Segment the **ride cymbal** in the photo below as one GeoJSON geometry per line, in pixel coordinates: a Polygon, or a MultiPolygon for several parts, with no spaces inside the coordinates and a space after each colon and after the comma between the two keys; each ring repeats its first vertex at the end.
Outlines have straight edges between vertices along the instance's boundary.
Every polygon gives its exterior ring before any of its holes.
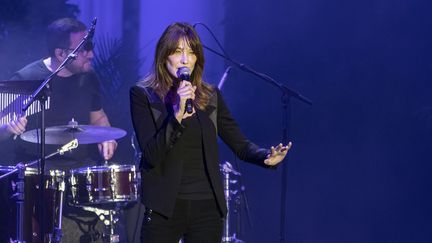
{"type": "MultiPolygon", "coordinates": [[[[104,141],[112,140],[120,138],[126,135],[126,131],[119,128],[103,126],[83,125],[65,125],[61,126],[46,127],[45,132],[45,144],[51,144],[55,145],[65,144],[76,138],[79,144],[87,144],[100,143],[104,141]]],[[[40,129],[34,129],[24,133],[20,136],[22,140],[33,143],[40,143],[40,129]]]]}

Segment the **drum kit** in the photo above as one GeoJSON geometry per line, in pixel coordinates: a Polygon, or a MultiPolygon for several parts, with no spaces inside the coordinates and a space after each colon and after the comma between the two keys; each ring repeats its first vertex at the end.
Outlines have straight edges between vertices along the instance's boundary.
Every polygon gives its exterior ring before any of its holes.
{"type": "MultiPolygon", "coordinates": [[[[105,227],[103,238],[104,242],[119,242],[119,235],[115,233],[115,225],[118,220],[117,214],[124,207],[130,203],[137,201],[138,195],[139,176],[134,165],[110,165],[105,161],[105,165],[77,168],[69,171],[49,170],[44,173],[44,182],[41,187],[40,174],[36,166],[39,160],[25,164],[21,163],[15,166],[0,166],[0,201],[2,205],[1,220],[6,218],[8,222],[6,226],[0,227],[0,235],[8,239],[1,238],[0,242],[61,242],[62,213],[64,202],[72,206],[81,208],[82,210],[94,212],[103,223],[105,227]],[[39,227],[43,227],[45,234],[41,237],[39,227]],[[64,195],[68,190],[69,192],[64,201],[64,195]],[[43,200],[38,196],[43,193],[43,200]],[[40,214],[41,207],[44,211],[40,214]],[[11,240],[16,236],[17,240],[11,240]]],[[[45,157],[48,158],[72,150],[80,144],[87,144],[98,143],[109,140],[118,139],[126,135],[125,131],[118,128],[86,125],[82,125],[72,122],[67,125],[46,128],[46,144],[52,144],[56,145],[67,144],[55,152],[45,157]]],[[[25,141],[33,143],[39,143],[38,129],[23,133],[20,137],[25,141]]]]}
{"type": "MultiPolygon", "coordinates": [[[[105,165],[71,169],[67,171],[57,170],[47,170],[44,174],[44,184],[40,187],[40,174],[35,166],[40,160],[36,160],[25,164],[20,163],[15,166],[0,166],[0,203],[3,207],[0,214],[0,220],[7,219],[7,224],[0,228],[0,242],[61,242],[62,233],[61,229],[64,203],[96,214],[105,227],[102,241],[111,243],[120,242],[120,237],[115,230],[119,212],[126,206],[137,201],[139,197],[139,183],[140,177],[135,165],[109,165],[106,161],[105,165]],[[45,228],[43,237],[40,236],[40,226],[45,228]],[[38,197],[40,190],[43,190],[43,199],[38,197]],[[42,215],[40,213],[42,202],[44,207],[42,215]],[[16,236],[22,240],[12,240],[16,236]],[[65,192],[69,192],[65,199],[65,192]]],[[[46,156],[46,159],[58,154],[62,154],[75,148],[80,144],[92,144],[114,139],[118,139],[126,135],[125,131],[119,128],[84,125],[78,125],[74,120],[67,125],[46,128],[46,143],[55,145],[66,144],[50,155],[46,156]]],[[[224,222],[222,243],[245,243],[238,238],[241,226],[241,205],[243,200],[248,214],[247,199],[240,179],[241,173],[235,170],[229,162],[225,161],[219,166],[223,176],[225,198],[227,202],[228,214],[224,222]]],[[[21,135],[22,140],[32,143],[39,143],[38,129],[29,131],[21,135]]]]}

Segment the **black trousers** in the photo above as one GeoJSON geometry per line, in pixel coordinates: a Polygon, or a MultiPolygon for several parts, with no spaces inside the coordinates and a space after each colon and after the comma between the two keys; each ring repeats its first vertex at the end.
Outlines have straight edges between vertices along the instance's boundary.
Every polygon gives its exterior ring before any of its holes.
{"type": "Polygon", "coordinates": [[[182,237],[185,243],[220,243],[222,238],[223,224],[223,220],[215,200],[214,199],[202,200],[193,200],[177,199],[173,215],[171,218],[167,218],[155,212],[150,209],[146,209],[141,232],[141,243],[178,243],[182,237]]]}

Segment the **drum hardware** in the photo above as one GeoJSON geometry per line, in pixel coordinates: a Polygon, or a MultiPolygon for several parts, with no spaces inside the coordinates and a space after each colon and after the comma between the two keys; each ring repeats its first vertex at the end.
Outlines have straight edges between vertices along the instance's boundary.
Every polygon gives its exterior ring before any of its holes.
{"type": "MultiPolygon", "coordinates": [[[[231,175],[237,176],[241,176],[241,173],[235,170],[231,164],[227,161],[226,161],[220,165],[220,169],[223,175],[224,180],[223,181],[224,189],[224,193],[227,205],[227,213],[226,217],[224,221],[224,226],[222,239],[222,243],[243,243],[245,242],[237,238],[235,231],[230,236],[232,229],[231,230],[232,225],[230,225],[230,218],[233,213],[239,214],[239,207],[241,203],[240,196],[240,192],[244,192],[244,187],[242,186],[240,191],[238,190],[233,190],[230,185],[235,185],[239,184],[239,181],[231,178],[231,175]],[[230,201],[234,201],[235,209],[230,206],[230,201]]],[[[237,226],[240,224],[237,222],[237,226]]]]}
{"type": "MultiPolygon", "coordinates": [[[[36,164],[41,160],[39,159],[26,164],[19,163],[14,167],[6,167],[6,173],[0,176],[0,180],[9,176],[17,172],[18,176],[18,180],[15,184],[15,188],[11,188],[17,192],[12,197],[16,197],[16,204],[17,208],[16,213],[16,240],[13,242],[22,243],[26,242],[24,234],[24,227],[25,205],[26,201],[25,194],[26,182],[25,184],[26,174],[31,180],[30,175],[45,176],[45,173],[38,174],[35,169],[30,167],[36,164]]],[[[48,242],[60,242],[61,238],[61,221],[64,186],[64,171],[50,171],[49,176],[53,180],[43,180],[47,183],[41,187],[36,181],[35,185],[35,189],[43,190],[50,189],[59,192],[59,209],[58,224],[54,227],[53,234],[48,234],[48,242]]],[[[75,139],[60,148],[55,152],[45,157],[46,160],[58,154],[62,155],[66,152],[78,147],[78,141],[75,139]]],[[[37,233],[33,232],[33,237],[38,237],[37,233]]],[[[40,240],[45,241],[45,236],[43,236],[40,240]]],[[[34,182],[33,180],[28,182],[34,182]]],[[[56,195],[52,196],[56,198],[56,195]]]]}
{"type": "MultiPolygon", "coordinates": [[[[77,148],[79,144],[77,139],[73,139],[73,140],[63,146],[57,150],[57,151],[46,156],[45,155],[45,159],[48,159],[54,156],[59,154],[62,155],[66,152],[71,151],[76,148],[77,148]]],[[[38,159],[23,165],[24,168],[33,166],[34,165],[38,163],[39,163],[40,159],[38,159]]],[[[9,172],[0,176],[0,180],[5,177],[9,176],[9,175],[14,173],[18,171],[18,168],[14,168],[16,169],[12,170],[9,172]]],[[[18,167],[19,163],[17,166],[18,167]]]]}
{"type": "MultiPolygon", "coordinates": [[[[22,164],[19,170],[24,176],[18,175],[18,177],[10,178],[7,182],[2,184],[2,186],[12,185],[9,189],[13,194],[11,198],[15,198],[18,202],[17,203],[16,213],[17,217],[13,219],[13,204],[6,204],[7,209],[3,211],[3,216],[9,216],[1,219],[7,219],[4,226],[12,237],[13,231],[12,225],[16,223],[16,234],[22,238],[14,242],[60,242],[61,232],[61,217],[63,202],[62,198],[64,191],[64,172],[59,170],[55,171],[50,170],[49,173],[44,174],[46,184],[41,187],[39,183],[40,175],[36,169],[30,167],[24,168],[22,164]],[[45,204],[47,209],[46,213],[45,228],[49,229],[43,237],[39,234],[38,228],[40,228],[41,220],[38,213],[40,209],[40,202],[45,204]],[[44,197],[42,202],[36,192],[43,190],[44,190],[44,197]],[[15,183],[15,178],[19,179],[15,183]],[[14,189],[18,192],[13,193],[14,189]]],[[[15,167],[10,166],[0,166],[0,172],[12,171],[15,167]]]]}
{"type": "Polygon", "coordinates": [[[17,165],[18,174],[17,191],[16,195],[17,215],[17,238],[16,243],[24,242],[24,231],[23,227],[24,217],[24,188],[25,168],[23,165],[17,165]]]}
{"type": "MultiPolygon", "coordinates": [[[[55,227],[53,231],[53,235],[52,240],[49,241],[51,242],[60,243],[62,238],[62,232],[61,227],[62,223],[63,207],[63,201],[65,188],[65,184],[64,179],[60,184],[59,189],[61,192],[59,198],[60,196],[59,202],[60,200],[59,214],[57,226],[55,227]]],[[[50,174],[58,174],[54,172],[50,174]]],[[[63,171],[63,175],[64,177],[64,173],[63,171]]]]}
{"type": "Polygon", "coordinates": [[[120,205],[116,205],[114,209],[107,209],[109,210],[94,207],[84,206],[83,205],[82,209],[90,212],[94,212],[103,223],[105,227],[103,235],[103,239],[104,243],[115,243],[120,242],[120,237],[119,235],[115,233],[115,226],[119,219],[116,215],[120,210],[120,205]]]}

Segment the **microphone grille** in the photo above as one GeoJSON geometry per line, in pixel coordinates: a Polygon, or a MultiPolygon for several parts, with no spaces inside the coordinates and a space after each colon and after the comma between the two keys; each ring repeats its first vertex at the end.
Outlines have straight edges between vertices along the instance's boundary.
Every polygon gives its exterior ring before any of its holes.
{"type": "Polygon", "coordinates": [[[190,69],[187,67],[180,67],[177,72],[179,74],[190,74],[190,69]]]}
{"type": "Polygon", "coordinates": [[[190,74],[190,69],[187,67],[180,67],[177,71],[177,77],[183,80],[189,80],[190,74]]]}

